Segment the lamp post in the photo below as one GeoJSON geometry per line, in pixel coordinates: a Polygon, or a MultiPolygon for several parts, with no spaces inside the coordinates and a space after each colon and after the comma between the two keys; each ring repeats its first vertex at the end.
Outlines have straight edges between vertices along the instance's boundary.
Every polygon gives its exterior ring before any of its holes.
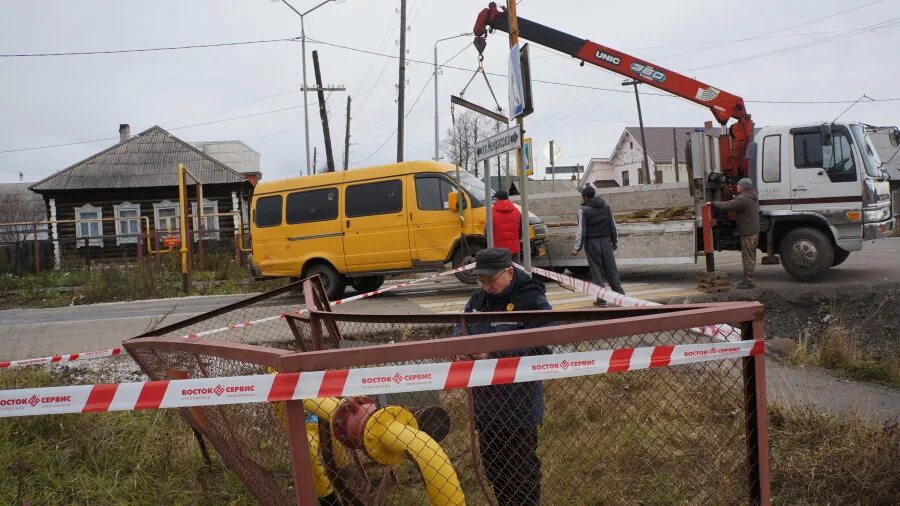
{"type": "Polygon", "coordinates": [[[643,168],[641,172],[645,184],[651,184],[648,160],[647,147],[644,130],[641,107],[639,97],[638,86],[640,82],[636,80],[627,80],[622,82],[622,86],[633,86],[636,98],[639,121],[643,158],[643,168]]]}
{"type": "Polygon", "coordinates": [[[302,61],[303,94],[304,104],[304,113],[305,147],[306,162],[307,170],[311,168],[308,114],[307,84],[306,69],[305,32],[305,26],[304,17],[320,7],[328,3],[336,0],[325,0],[311,8],[303,12],[298,10],[285,0],[271,0],[276,3],[280,1],[286,5],[297,14],[301,17],[301,39],[302,61]]]}
{"type": "Polygon", "coordinates": [[[438,75],[439,68],[438,65],[438,59],[437,44],[440,42],[471,35],[470,31],[456,35],[440,39],[434,42],[434,68],[433,72],[434,90],[434,161],[440,160],[439,145],[439,120],[438,75]]]}

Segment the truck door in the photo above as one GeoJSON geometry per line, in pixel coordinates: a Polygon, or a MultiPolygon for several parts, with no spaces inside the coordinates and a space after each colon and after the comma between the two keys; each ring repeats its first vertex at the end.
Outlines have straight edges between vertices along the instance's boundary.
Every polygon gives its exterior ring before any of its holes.
{"type": "Polygon", "coordinates": [[[859,178],[859,167],[853,154],[851,134],[845,127],[835,126],[832,130],[832,146],[823,146],[820,130],[816,127],[792,129],[793,159],[790,177],[791,183],[791,208],[795,211],[813,211],[826,214],[843,213],[848,210],[862,210],[862,199],[859,178]]]}
{"type": "Polygon", "coordinates": [[[790,160],[788,143],[781,134],[764,135],[757,148],[759,151],[756,158],[758,165],[758,179],[757,184],[759,192],[759,203],[768,211],[791,209],[791,173],[788,161],[790,160]]]}
{"type": "Polygon", "coordinates": [[[344,253],[348,272],[359,272],[385,270],[406,269],[411,267],[410,247],[403,181],[400,177],[346,185],[344,197],[345,213],[343,226],[344,238],[344,253]]]}
{"type": "Polygon", "coordinates": [[[413,259],[420,262],[442,262],[446,260],[455,241],[462,232],[460,220],[457,212],[449,209],[448,194],[454,190],[454,186],[448,178],[432,173],[425,173],[411,177],[414,183],[414,192],[410,192],[409,204],[410,230],[413,253],[413,259]]]}

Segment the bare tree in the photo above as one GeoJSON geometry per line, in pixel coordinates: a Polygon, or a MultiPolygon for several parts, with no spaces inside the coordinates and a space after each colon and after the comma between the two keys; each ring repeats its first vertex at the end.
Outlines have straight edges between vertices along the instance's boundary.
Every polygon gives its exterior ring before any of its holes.
{"type": "MultiPolygon", "coordinates": [[[[46,211],[40,198],[34,198],[29,189],[15,188],[20,185],[10,184],[0,192],[0,242],[19,242],[32,238],[34,228],[30,224],[14,225],[1,225],[11,223],[31,223],[46,220],[46,211]]],[[[39,231],[43,231],[46,227],[43,225],[37,225],[39,231]]]]}
{"type": "Polygon", "coordinates": [[[479,168],[476,162],[475,145],[480,141],[494,134],[497,130],[495,122],[484,116],[471,111],[466,111],[456,116],[455,123],[452,127],[447,129],[446,136],[443,142],[443,151],[450,161],[465,170],[471,172],[477,177],[479,176],[479,168]]]}

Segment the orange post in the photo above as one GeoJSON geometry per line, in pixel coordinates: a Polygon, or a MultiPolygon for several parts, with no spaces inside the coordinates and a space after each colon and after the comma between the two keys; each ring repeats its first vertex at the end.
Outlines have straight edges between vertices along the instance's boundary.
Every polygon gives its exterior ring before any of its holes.
{"type": "Polygon", "coordinates": [[[702,208],[701,212],[703,239],[703,245],[706,262],[706,272],[715,272],[713,235],[712,227],[716,224],[716,220],[712,217],[712,208],[711,203],[706,203],[702,208]]]}

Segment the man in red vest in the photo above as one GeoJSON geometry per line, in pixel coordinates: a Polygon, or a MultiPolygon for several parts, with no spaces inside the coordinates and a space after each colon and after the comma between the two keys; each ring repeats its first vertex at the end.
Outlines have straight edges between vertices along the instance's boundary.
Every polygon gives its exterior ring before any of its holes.
{"type": "Polygon", "coordinates": [[[509,200],[509,196],[507,192],[503,190],[499,190],[494,195],[495,201],[492,207],[493,235],[494,247],[508,249],[514,262],[521,262],[521,239],[522,233],[521,214],[517,207],[509,200]]]}

